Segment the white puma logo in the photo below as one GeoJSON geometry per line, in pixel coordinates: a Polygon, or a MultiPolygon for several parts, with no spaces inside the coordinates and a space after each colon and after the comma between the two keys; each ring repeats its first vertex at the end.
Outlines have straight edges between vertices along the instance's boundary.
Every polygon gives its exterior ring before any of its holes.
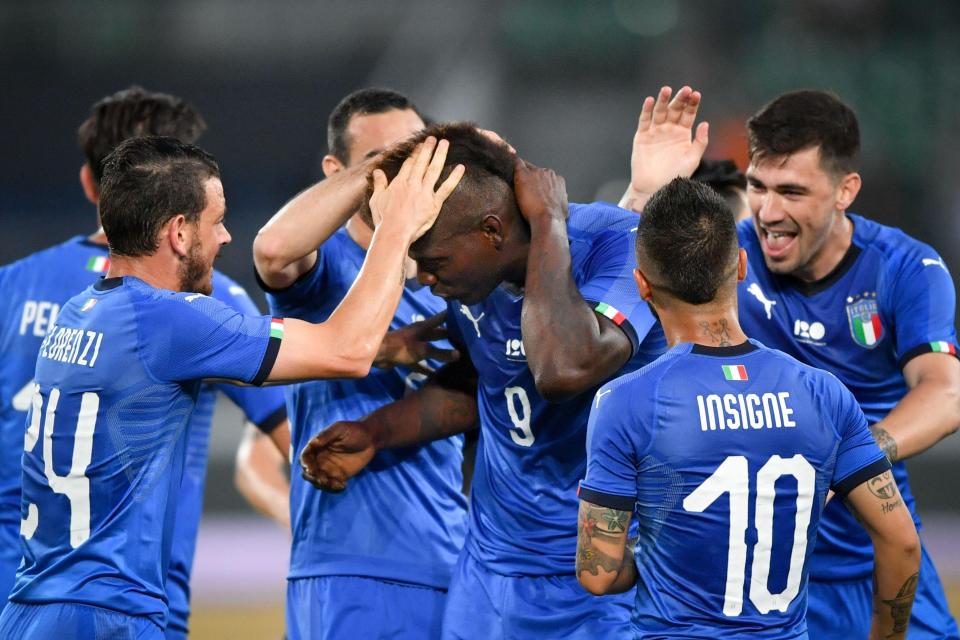
{"type": "Polygon", "coordinates": [[[943,261],[942,257],[938,257],[936,260],[928,258],[923,258],[922,263],[924,267],[928,266],[932,266],[936,265],[939,266],[949,273],[948,269],[943,261]]]}
{"type": "Polygon", "coordinates": [[[595,408],[598,408],[600,401],[603,396],[608,394],[612,392],[612,389],[600,390],[602,391],[597,392],[595,402],[595,408]]]}
{"type": "Polygon", "coordinates": [[[189,295],[184,298],[185,301],[190,302],[194,301],[196,299],[205,296],[202,294],[197,293],[195,294],[189,295]]]}
{"type": "Polygon", "coordinates": [[[772,318],[772,307],[777,304],[776,302],[768,299],[760,288],[758,284],[754,282],[749,285],[747,291],[757,299],[763,306],[768,320],[772,318]]]}
{"type": "Polygon", "coordinates": [[[482,337],[481,336],[481,332],[479,326],[479,321],[484,317],[485,313],[482,312],[478,317],[474,318],[469,308],[465,305],[461,304],[460,309],[461,313],[472,322],[478,338],[482,337]]]}

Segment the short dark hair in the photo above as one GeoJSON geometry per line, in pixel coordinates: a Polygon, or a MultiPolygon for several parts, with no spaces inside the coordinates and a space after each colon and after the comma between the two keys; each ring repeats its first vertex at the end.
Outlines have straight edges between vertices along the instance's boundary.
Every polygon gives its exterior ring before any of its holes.
{"type": "Polygon", "coordinates": [[[210,178],[219,177],[219,168],[214,157],[200,148],[171,137],[134,137],[122,143],[105,158],[100,191],[99,214],[112,254],[135,257],[153,254],[159,246],[159,233],[164,224],[178,214],[183,214],[190,222],[197,223],[200,213],[206,206],[205,183],[210,178]]]}
{"type": "Polygon", "coordinates": [[[816,90],[801,90],[784,94],[769,103],[747,121],[749,152],[751,162],[768,158],[780,158],[813,147],[819,147],[821,167],[834,174],[843,174],[855,171],[860,147],[860,138],[858,122],[854,111],[833,94],[816,90]]]}
{"type": "Polygon", "coordinates": [[[347,131],[351,118],[355,115],[362,115],[383,113],[393,110],[413,110],[418,116],[423,117],[417,108],[406,96],[390,89],[378,88],[365,88],[349,94],[340,101],[331,113],[328,119],[327,132],[327,141],[329,153],[346,165],[349,161],[349,147],[351,143],[347,131]]]}
{"type": "Polygon", "coordinates": [[[173,137],[188,143],[194,143],[206,128],[206,124],[199,112],[179,97],[162,93],[150,92],[138,86],[133,86],[103,98],[92,106],[90,115],[78,128],[78,141],[97,183],[102,180],[102,161],[115,147],[128,138],[148,135],[173,137]]]}
{"type": "Polygon", "coordinates": [[[745,174],[738,169],[734,161],[729,159],[717,160],[703,158],[691,177],[692,179],[710,186],[720,195],[735,214],[739,211],[741,204],[741,192],[745,192],[747,185],[745,174]]]}
{"type": "Polygon", "coordinates": [[[738,253],[738,241],[733,214],[717,193],[705,184],[687,178],[676,178],[653,195],[644,208],[637,230],[637,250],[638,262],[644,258],[664,281],[654,283],[671,295],[685,302],[696,305],[708,303],[714,300],[720,287],[729,277],[738,253]]]}
{"type": "MultiPolygon", "coordinates": [[[[482,183],[489,180],[503,181],[512,193],[514,178],[514,167],[516,156],[506,144],[497,142],[482,133],[474,123],[466,122],[432,124],[405,141],[391,148],[380,159],[377,165],[391,181],[397,175],[403,163],[420,143],[431,135],[438,140],[446,139],[450,145],[445,162],[445,167],[437,183],[441,182],[457,164],[463,164],[466,170],[457,189],[471,183],[482,183]]],[[[372,177],[368,182],[368,190],[360,211],[361,217],[371,225],[371,214],[369,208],[369,199],[373,192],[372,177]]]]}

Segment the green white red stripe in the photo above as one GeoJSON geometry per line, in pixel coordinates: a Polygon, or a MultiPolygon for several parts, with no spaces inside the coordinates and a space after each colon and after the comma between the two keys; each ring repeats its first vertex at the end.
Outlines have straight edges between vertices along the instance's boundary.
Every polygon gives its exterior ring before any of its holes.
{"type": "Polygon", "coordinates": [[[744,365],[722,365],[722,369],[726,380],[735,381],[743,381],[748,380],[748,375],[744,365]]]}
{"type": "Polygon", "coordinates": [[[934,341],[929,343],[932,351],[940,353],[947,353],[952,355],[956,355],[956,347],[952,343],[944,341],[934,341]]]}
{"type": "Polygon", "coordinates": [[[272,318],[270,325],[270,337],[273,338],[282,339],[284,334],[284,326],[282,318],[272,318]]]}
{"type": "Polygon", "coordinates": [[[93,256],[87,261],[86,268],[89,271],[100,273],[104,273],[109,270],[110,262],[108,258],[104,256],[93,256]]]}
{"type": "Polygon", "coordinates": [[[622,324],[627,318],[617,309],[605,303],[601,302],[595,307],[595,311],[613,321],[618,326],[622,324]]]}
{"type": "Polygon", "coordinates": [[[852,318],[851,325],[858,342],[866,346],[871,346],[877,343],[882,334],[882,328],[879,314],[872,314],[869,319],[865,320],[859,316],[852,318]]]}

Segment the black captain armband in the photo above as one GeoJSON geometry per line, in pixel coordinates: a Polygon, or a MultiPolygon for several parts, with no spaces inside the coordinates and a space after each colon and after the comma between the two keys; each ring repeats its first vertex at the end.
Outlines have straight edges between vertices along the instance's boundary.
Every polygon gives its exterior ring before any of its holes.
{"type": "Polygon", "coordinates": [[[845,496],[856,487],[870,479],[891,469],[891,464],[887,458],[884,457],[853,473],[831,487],[837,497],[841,498],[845,496]]]}
{"type": "Polygon", "coordinates": [[[624,496],[599,492],[581,485],[578,489],[578,497],[583,500],[599,506],[622,511],[633,512],[636,501],[636,496],[624,496]]]}
{"type": "Polygon", "coordinates": [[[960,357],[957,353],[957,348],[952,342],[946,341],[933,341],[921,344],[906,352],[900,359],[898,364],[901,369],[911,360],[916,357],[928,353],[942,353],[956,357],[960,357]]]}

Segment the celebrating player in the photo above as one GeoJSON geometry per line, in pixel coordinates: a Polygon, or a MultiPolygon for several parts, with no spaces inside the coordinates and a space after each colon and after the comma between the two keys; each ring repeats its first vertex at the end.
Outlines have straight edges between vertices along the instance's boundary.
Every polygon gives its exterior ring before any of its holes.
{"type": "MultiPolygon", "coordinates": [[[[927,449],[960,427],[960,363],[956,360],[955,290],[946,266],[933,249],[899,231],[847,212],[861,188],[861,177],[856,171],[860,140],[856,114],[836,97],[820,91],[798,91],[779,96],[748,121],[750,164],[747,173],[752,220],[738,225],[739,241],[747,253],[750,270],[740,286],[739,307],[741,324],[749,335],[804,362],[834,373],[855,395],[879,444],[890,460],[903,500],[920,528],[903,460],[927,449]]],[[[865,637],[870,626],[872,557],[869,538],[841,501],[833,501],[825,510],[818,544],[811,562],[808,622],[811,638],[865,637]]],[[[910,638],[960,638],[936,571],[924,549],[910,626],[910,638]]],[[[642,149],[634,148],[631,190],[644,194],[663,179],[642,162],[642,149]]]]}
{"type": "Polygon", "coordinates": [[[920,559],[919,541],[909,513],[899,495],[886,458],[872,438],[863,415],[853,396],[832,376],[747,339],[737,321],[737,282],[746,275],[746,254],[738,248],[735,222],[727,205],[710,187],[678,177],[647,202],[637,233],[637,286],[659,316],[671,350],[650,366],[609,383],[596,394],[588,431],[586,479],[581,483],[577,567],[578,580],[593,594],[620,593],[638,586],[632,624],[635,637],[720,637],[807,638],[805,621],[807,568],[828,487],[855,509],[872,539],[877,555],[872,636],[876,638],[902,637],[915,589],[920,559]],[[636,506],[640,532],[636,553],[628,545],[627,530],[636,506]]]}
{"type": "Polygon", "coordinates": [[[430,227],[446,197],[454,190],[464,168],[457,166],[434,192],[445,158],[448,143],[427,138],[389,185],[379,172],[371,204],[378,222],[362,273],[338,309],[322,324],[241,314],[207,295],[212,289],[213,260],[230,237],[224,225],[225,203],[217,164],[208,153],[170,137],[149,137],[126,140],[105,159],[100,187],[100,217],[111,248],[108,276],[65,304],[40,347],[24,447],[21,533],[25,555],[7,606],[0,617],[0,638],[103,638],[122,634],[161,639],[168,609],[164,583],[171,550],[176,504],[184,461],[185,429],[203,378],[226,378],[252,383],[322,377],[367,375],[402,292],[403,263],[409,244],[430,227]]]}
{"type": "MultiPolygon", "coordinates": [[[[470,125],[443,125],[420,133],[450,136],[454,144],[447,163],[460,162],[468,168],[460,188],[447,203],[434,228],[411,248],[420,281],[448,301],[448,327],[462,359],[439,370],[423,388],[359,421],[335,424],[311,441],[301,457],[307,473],[323,486],[339,490],[377,451],[441,437],[471,428],[479,417],[481,427],[467,538],[452,580],[443,625],[444,638],[504,637],[625,637],[628,633],[629,597],[598,601],[578,588],[574,572],[576,483],[584,469],[584,437],[592,390],[616,372],[636,368],[654,358],[663,349],[663,338],[647,306],[635,296],[632,286],[634,218],[609,205],[569,205],[561,177],[518,160],[509,148],[488,138],[470,125]]],[[[379,165],[391,176],[414,147],[412,142],[388,153],[379,165]]],[[[688,93],[672,107],[687,108],[688,93]]]]}
{"type": "MultiPolygon", "coordinates": [[[[100,278],[109,266],[106,235],[100,230],[86,238],[79,236],[0,269],[0,282],[10,283],[5,303],[12,312],[4,316],[20,319],[1,328],[3,345],[2,416],[0,432],[9,444],[6,451],[17,459],[1,466],[4,474],[3,506],[0,512],[4,544],[0,545],[2,572],[0,588],[8,595],[22,554],[20,542],[20,461],[26,413],[30,406],[37,351],[47,330],[55,323],[58,310],[68,299],[100,278]]],[[[167,638],[186,637],[189,610],[189,580],[202,505],[209,434],[217,388],[227,394],[255,425],[279,441],[267,443],[286,450],[289,441],[283,397],[280,389],[245,388],[233,385],[203,385],[188,428],[187,459],[177,510],[175,540],[167,582],[170,614],[167,624],[167,638]]],[[[98,101],[79,130],[79,142],[86,158],[79,179],[89,201],[97,205],[103,158],[124,139],[139,135],[168,135],[193,143],[206,127],[199,113],[178,97],[131,87],[98,101]]],[[[241,286],[218,271],[213,271],[213,297],[247,314],[259,313],[241,286]]]]}
{"type": "MultiPolygon", "coordinates": [[[[316,490],[301,477],[291,478],[293,537],[287,599],[287,633],[290,640],[317,638],[429,638],[438,636],[451,574],[465,533],[466,502],[461,492],[462,435],[423,445],[380,452],[345,495],[316,490]]],[[[255,262],[273,313],[318,322],[328,319],[360,273],[373,230],[356,214],[372,168],[370,158],[424,128],[420,114],[405,96],[384,89],[364,89],[346,96],[330,114],[328,129],[329,154],[322,159],[326,179],[293,199],[260,231],[254,245],[255,262]]],[[[419,387],[426,376],[417,368],[374,369],[365,379],[305,382],[288,387],[295,418],[293,438],[298,453],[319,430],[339,420],[355,420],[419,387]]],[[[438,337],[445,302],[409,279],[390,327],[396,329],[425,318],[435,317],[422,327],[424,337],[438,337]]],[[[430,366],[437,367],[455,354],[432,348],[430,366]]]]}

